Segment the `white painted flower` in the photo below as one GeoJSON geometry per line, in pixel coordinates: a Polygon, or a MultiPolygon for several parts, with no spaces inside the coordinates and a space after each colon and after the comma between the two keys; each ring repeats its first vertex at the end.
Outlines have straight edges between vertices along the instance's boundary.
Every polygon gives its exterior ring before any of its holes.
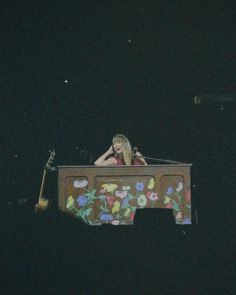
{"type": "Polygon", "coordinates": [[[76,188],[82,188],[87,186],[88,184],[88,183],[87,179],[84,179],[80,180],[76,180],[73,182],[73,186],[76,188]]]}
{"type": "Polygon", "coordinates": [[[147,200],[145,196],[146,195],[139,195],[137,199],[137,202],[140,207],[145,207],[147,202],[147,200]]]}
{"type": "Polygon", "coordinates": [[[181,211],[177,213],[175,217],[177,219],[182,219],[183,215],[181,211]]]}
{"type": "Polygon", "coordinates": [[[177,187],[176,190],[178,193],[183,189],[183,185],[182,182],[179,182],[177,187]]]}
{"type": "Polygon", "coordinates": [[[152,193],[149,194],[148,198],[153,201],[159,200],[158,199],[157,193],[152,192],[152,193]]]}

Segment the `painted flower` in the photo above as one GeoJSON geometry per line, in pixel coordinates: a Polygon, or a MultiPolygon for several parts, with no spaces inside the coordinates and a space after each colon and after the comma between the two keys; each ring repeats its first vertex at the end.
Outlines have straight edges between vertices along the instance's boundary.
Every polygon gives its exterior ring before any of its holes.
{"type": "Polygon", "coordinates": [[[173,207],[172,203],[168,203],[165,207],[165,208],[170,209],[174,208],[173,207]]]}
{"type": "Polygon", "coordinates": [[[119,220],[113,220],[112,223],[112,225],[119,225],[119,220]]]}
{"type": "Polygon", "coordinates": [[[184,221],[183,219],[182,224],[191,224],[190,218],[184,218],[184,221]]]}
{"type": "Polygon", "coordinates": [[[170,203],[171,199],[170,197],[165,196],[164,203],[165,204],[170,203]]]}
{"type": "Polygon", "coordinates": [[[125,191],[127,191],[131,189],[130,186],[122,186],[122,190],[125,191]]]}
{"type": "Polygon", "coordinates": [[[81,180],[76,180],[73,182],[73,186],[76,188],[82,188],[87,186],[88,185],[88,181],[85,179],[81,180]]]}
{"type": "Polygon", "coordinates": [[[166,194],[168,196],[172,194],[173,192],[173,188],[172,187],[168,187],[166,194]]]}
{"type": "Polygon", "coordinates": [[[145,196],[146,195],[139,195],[137,199],[137,202],[140,207],[145,207],[147,202],[147,200],[145,196]]]}
{"type": "Polygon", "coordinates": [[[124,213],[124,217],[128,217],[130,215],[131,211],[131,209],[129,208],[127,208],[124,213]]]}
{"type": "Polygon", "coordinates": [[[103,184],[102,187],[103,188],[108,192],[112,192],[111,193],[115,191],[117,189],[118,185],[116,184],[103,184]]]}
{"type": "Polygon", "coordinates": [[[74,207],[75,203],[75,201],[73,197],[73,196],[70,195],[67,199],[66,206],[67,209],[69,209],[73,207],[74,207]]]}
{"type": "Polygon", "coordinates": [[[127,195],[127,191],[116,191],[115,194],[116,196],[122,199],[124,199],[127,195]]]}
{"type": "Polygon", "coordinates": [[[81,196],[78,196],[77,201],[78,205],[82,207],[85,206],[88,201],[87,197],[83,195],[79,195],[81,196]]]}
{"type": "Polygon", "coordinates": [[[137,191],[143,191],[144,187],[144,184],[141,182],[137,182],[135,186],[137,191]]]}
{"type": "Polygon", "coordinates": [[[175,217],[177,219],[182,219],[183,215],[181,211],[177,213],[175,217]]]}
{"type": "Polygon", "coordinates": [[[154,188],[155,184],[154,178],[151,178],[148,183],[147,188],[151,190],[154,188]]]}
{"type": "Polygon", "coordinates": [[[114,205],[112,209],[112,212],[113,214],[119,211],[120,209],[120,202],[119,201],[115,201],[114,205]]]}
{"type": "Polygon", "coordinates": [[[130,214],[129,221],[133,221],[134,220],[135,212],[133,212],[130,214]]]}
{"type": "Polygon", "coordinates": [[[110,214],[108,214],[104,213],[100,215],[100,220],[106,222],[114,220],[113,219],[112,215],[110,214]]]}
{"type": "Polygon", "coordinates": [[[191,194],[190,190],[187,190],[185,193],[185,202],[190,202],[191,200],[191,194]]]}
{"type": "Polygon", "coordinates": [[[127,197],[123,199],[122,202],[122,208],[127,208],[125,207],[129,206],[129,198],[127,197]]]}
{"type": "Polygon", "coordinates": [[[104,189],[100,189],[99,192],[101,194],[105,194],[106,190],[104,189]]]}
{"type": "Polygon", "coordinates": [[[177,187],[176,190],[179,194],[180,190],[181,192],[183,188],[183,183],[181,182],[179,182],[177,187]]]}
{"type": "Polygon", "coordinates": [[[158,198],[157,193],[151,192],[147,192],[147,198],[151,200],[151,201],[155,201],[159,199],[158,198]]]}
{"type": "Polygon", "coordinates": [[[106,195],[106,199],[109,206],[112,207],[114,203],[114,197],[112,195],[108,195],[107,197],[106,195]]]}

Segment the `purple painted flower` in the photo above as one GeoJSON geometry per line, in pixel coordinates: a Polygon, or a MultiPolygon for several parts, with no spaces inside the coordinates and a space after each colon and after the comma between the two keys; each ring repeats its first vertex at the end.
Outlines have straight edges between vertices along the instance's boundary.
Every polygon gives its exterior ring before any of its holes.
{"type": "Polygon", "coordinates": [[[123,199],[122,202],[122,207],[124,208],[128,206],[129,206],[129,198],[127,197],[123,199]]]}
{"type": "Polygon", "coordinates": [[[89,200],[85,197],[87,196],[81,195],[79,195],[77,199],[77,201],[78,205],[82,207],[85,206],[88,201],[89,200]]]}
{"type": "Polygon", "coordinates": [[[144,187],[144,184],[141,182],[137,182],[135,186],[137,191],[143,191],[144,187]]]}
{"type": "Polygon", "coordinates": [[[115,194],[116,196],[122,199],[124,199],[127,195],[127,191],[116,191],[115,194]]]}
{"type": "Polygon", "coordinates": [[[168,196],[172,194],[173,192],[173,188],[172,187],[168,187],[166,194],[168,196]]]}
{"type": "Polygon", "coordinates": [[[102,215],[101,213],[100,220],[105,222],[112,221],[113,220],[113,216],[111,214],[107,214],[103,213],[102,215]]]}

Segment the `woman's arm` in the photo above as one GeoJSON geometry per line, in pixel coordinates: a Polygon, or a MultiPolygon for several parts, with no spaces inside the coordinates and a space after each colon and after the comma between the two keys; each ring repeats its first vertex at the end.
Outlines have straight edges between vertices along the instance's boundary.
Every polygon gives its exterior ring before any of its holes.
{"type": "Polygon", "coordinates": [[[96,166],[104,166],[115,165],[116,163],[116,159],[115,161],[114,157],[108,158],[106,161],[106,159],[109,155],[113,154],[113,152],[112,145],[106,152],[97,159],[94,163],[96,166]]]}
{"type": "Polygon", "coordinates": [[[146,161],[143,157],[141,153],[140,152],[136,152],[137,159],[145,165],[148,165],[146,161]]]}

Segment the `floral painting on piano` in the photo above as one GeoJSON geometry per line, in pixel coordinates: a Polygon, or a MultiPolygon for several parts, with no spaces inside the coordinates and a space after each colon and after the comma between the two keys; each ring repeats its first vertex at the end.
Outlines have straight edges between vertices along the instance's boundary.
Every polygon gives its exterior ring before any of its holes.
{"type": "Polygon", "coordinates": [[[154,176],[121,176],[109,178],[99,176],[94,180],[95,186],[89,190],[89,182],[87,177],[67,177],[65,205],[66,211],[70,214],[82,219],[86,224],[93,225],[100,225],[106,223],[114,225],[132,225],[134,220],[135,212],[137,208],[165,208],[172,209],[177,224],[191,224],[191,194],[190,190],[184,187],[184,181],[181,176],[163,176],[158,183],[154,176]]]}

